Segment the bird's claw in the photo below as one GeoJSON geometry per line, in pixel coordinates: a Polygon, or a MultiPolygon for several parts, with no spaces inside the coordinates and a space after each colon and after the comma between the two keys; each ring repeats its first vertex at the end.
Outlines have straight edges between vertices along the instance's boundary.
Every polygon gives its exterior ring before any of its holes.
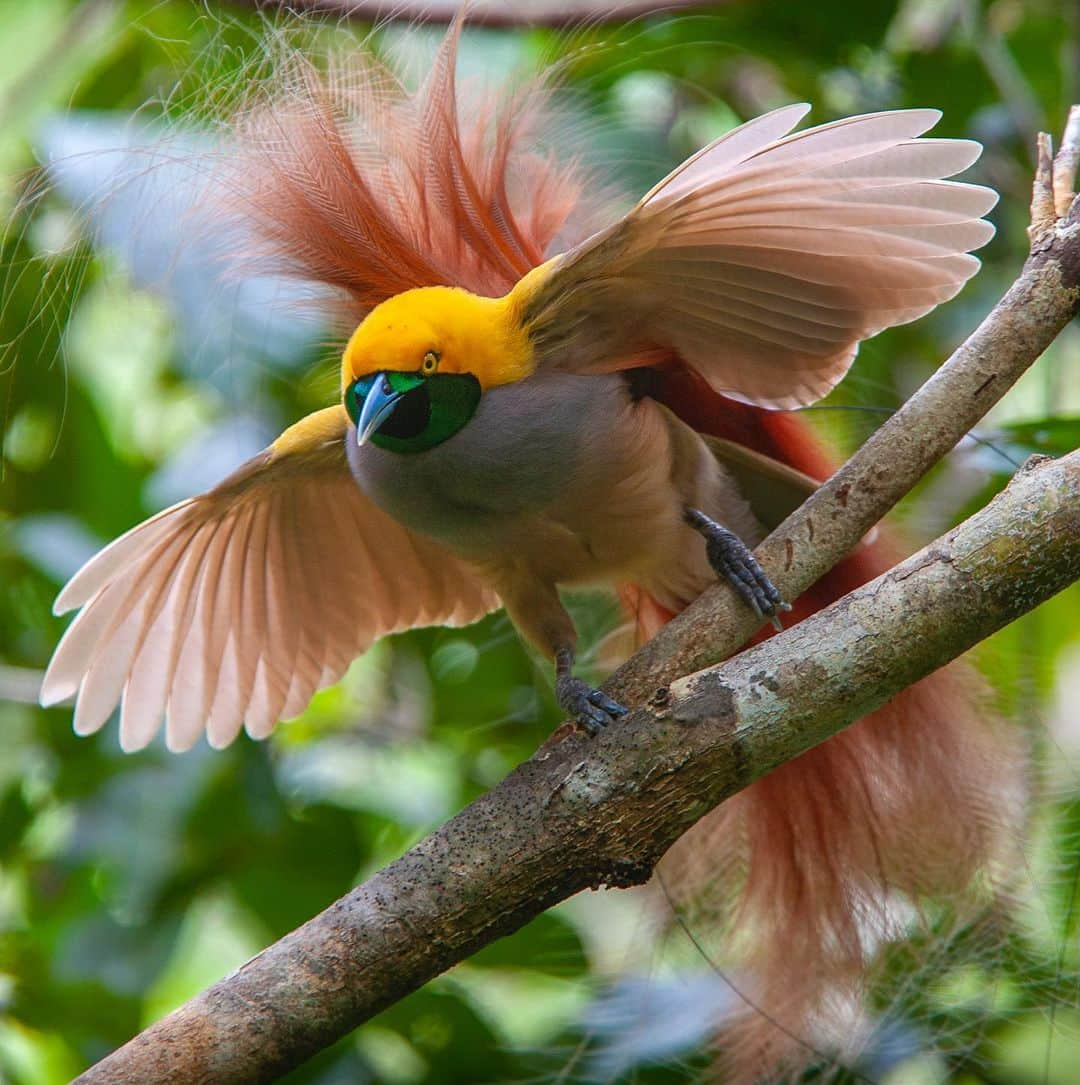
{"type": "Polygon", "coordinates": [[[718,576],[728,582],[759,617],[768,619],[777,631],[783,629],[778,614],[792,610],[791,605],[784,601],[779,591],[771,581],[750,550],[737,535],[696,511],[692,517],[688,512],[687,520],[705,537],[707,558],[711,567],[718,576]]]}
{"type": "Polygon", "coordinates": [[[728,581],[744,601],[760,617],[768,619],[777,630],[782,629],[778,614],[791,610],[749,549],[733,534],[722,529],[723,535],[712,535],[707,538],[706,548],[710,564],[718,576],[728,581]]]}
{"type": "Polygon", "coordinates": [[[611,723],[627,714],[629,710],[599,690],[589,686],[586,682],[573,676],[565,675],[557,678],[555,692],[561,709],[576,720],[590,735],[596,735],[611,723]]]}

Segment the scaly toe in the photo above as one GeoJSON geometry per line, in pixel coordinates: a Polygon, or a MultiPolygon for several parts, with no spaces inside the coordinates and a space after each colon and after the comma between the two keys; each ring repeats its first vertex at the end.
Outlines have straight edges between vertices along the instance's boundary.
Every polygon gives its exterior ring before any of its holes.
{"type": "Polygon", "coordinates": [[[595,735],[619,718],[627,714],[629,710],[602,692],[587,685],[583,680],[572,677],[558,678],[556,685],[556,697],[561,708],[571,716],[591,735],[595,735]]]}
{"type": "Polygon", "coordinates": [[[776,629],[781,629],[777,613],[791,609],[751,552],[736,535],[715,523],[705,527],[707,557],[714,571],[731,585],[747,605],[760,617],[768,619],[776,629]]]}
{"type": "Polygon", "coordinates": [[[598,708],[611,717],[619,718],[627,715],[629,710],[624,706],[597,689],[590,693],[588,699],[590,704],[598,708]]]}

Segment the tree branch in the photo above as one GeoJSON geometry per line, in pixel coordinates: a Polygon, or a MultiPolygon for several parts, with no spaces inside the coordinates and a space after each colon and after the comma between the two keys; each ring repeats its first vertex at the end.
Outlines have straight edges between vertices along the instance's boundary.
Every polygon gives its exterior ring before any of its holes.
{"type": "MultiPolygon", "coordinates": [[[[670,0],[659,6],[652,0],[504,0],[469,0],[468,24],[502,27],[540,26],[571,27],[624,21],[649,15],[674,13],[682,9],[715,5],[715,0],[670,0]]],[[[462,5],[460,0],[320,0],[249,0],[244,5],[261,10],[276,9],[295,14],[305,13],[371,22],[404,21],[416,23],[449,23],[457,16],[462,5]]]]}
{"type": "Polygon", "coordinates": [[[265,1082],[284,1072],[484,945],[516,929],[553,904],[587,887],[628,885],[645,881],[662,853],[705,812],[755,779],[863,716],[904,688],[1068,585],[1080,570],[1080,451],[1059,461],[1045,459],[1023,470],[994,502],[960,527],[881,577],[798,625],[718,666],[678,680],[660,702],[638,710],[594,740],[575,734],[544,750],[414,848],[312,920],[152,1027],[77,1079],[83,1085],[113,1083],[265,1082]]]}
{"type": "MultiPolygon", "coordinates": [[[[755,554],[785,598],[794,600],[837,563],[987,414],[1080,310],[1080,201],[1073,195],[1080,144],[1080,106],[1073,106],[1058,158],[1050,158],[1050,136],[1040,133],[1040,153],[1032,203],[1031,252],[1020,276],[987,317],[930,379],[821,487],[759,546],[755,554]],[[1055,202],[1065,210],[1057,216],[1055,202]]],[[[744,644],[760,624],[728,585],[718,583],[666,626],[614,674],[606,686],[630,704],[643,699],[673,679],[731,654],[744,644]]]]}
{"type": "MultiPolygon", "coordinates": [[[[710,808],[774,767],[826,738],[1073,581],[1080,569],[1080,452],[1058,461],[1043,461],[1022,472],[992,504],[954,531],[845,599],[718,667],[686,675],[740,646],[754,627],[727,587],[713,588],[616,673],[612,686],[628,699],[651,702],[594,741],[574,733],[546,746],[499,785],[366,883],[86,1072],[78,1082],[255,1082],[271,1080],[481,947],[585,887],[641,883],[668,846],[710,808]]],[[[1032,251],[1021,276],[985,321],[923,388],[824,486],[758,548],[759,557],[785,595],[794,598],[841,558],[987,410],[1038,356],[1080,306],[1080,210],[1072,194],[1079,124],[1073,124],[1057,170],[1043,146],[1033,202],[1032,251]]]]}

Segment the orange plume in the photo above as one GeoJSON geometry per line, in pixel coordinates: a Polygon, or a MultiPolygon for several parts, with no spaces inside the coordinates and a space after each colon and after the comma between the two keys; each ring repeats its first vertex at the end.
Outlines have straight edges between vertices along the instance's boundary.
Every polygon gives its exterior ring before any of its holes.
{"type": "Polygon", "coordinates": [[[591,232],[582,220],[583,171],[576,163],[558,161],[541,141],[550,124],[550,91],[541,78],[487,94],[476,92],[465,117],[455,74],[460,19],[439,46],[423,84],[410,94],[391,71],[360,51],[331,59],[325,74],[300,55],[288,55],[270,87],[261,91],[236,120],[234,151],[228,156],[223,187],[228,203],[254,230],[259,242],[254,257],[274,270],[336,288],[342,303],[338,316],[351,330],[373,306],[412,287],[454,285],[488,297],[503,294],[544,259],[557,237],[560,249],[591,232]]]}
{"type": "MultiPolygon", "coordinates": [[[[1023,805],[1022,756],[981,709],[978,683],[961,664],[925,678],[871,716],[765,778],[702,820],[663,861],[681,899],[698,905],[722,925],[754,1000],[769,1016],[750,1014],[721,1036],[732,1081],[748,1082],[795,1069],[807,1059],[806,1039],[829,1029],[829,1007],[848,1007],[859,993],[875,949],[894,931],[897,901],[958,893],[1007,850],[1007,827],[1023,805]]],[[[444,38],[423,85],[413,94],[374,61],[353,57],[322,75],[307,61],[293,57],[271,91],[247,109],[236,123],[239,147],[228,168],[228,200],[257,230],[259,253],[272,267],[337,289],[350,328],[380,301],[410,288],[442,284],[499,296],[558,247],[566,247],[589,232],[580,167],[560,163],[543,149],[549,99],[542,80],[476,102],[466,117],[454,73],[460,22],[444,38]]],[[[664,369],[658,397],[697,430],[734,440],[816,477],[827,477],[832,467],[804,422],[792,415],[748,406],[717,394],[675,359],[664,369]]],[[[793,620],[819,609],[892,565],[896,556],[881,542],[862,547],[799,601],[793,620]]],[[[671,615],[631,585],[623,594],[643,625],[653,630],[671,615]]]]}

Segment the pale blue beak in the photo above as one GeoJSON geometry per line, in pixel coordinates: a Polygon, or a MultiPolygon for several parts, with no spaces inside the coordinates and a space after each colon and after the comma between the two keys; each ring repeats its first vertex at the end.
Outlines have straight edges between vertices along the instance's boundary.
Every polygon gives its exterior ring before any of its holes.
{"type": "Polygon", "coordinates": [[[399,401],[407,393],[395,391],[391,386],[388,377],[384,372],[375,375],[374,382],[363,403],[356,425],[357,444],[362,446],[392,413],[399,401]]]}

